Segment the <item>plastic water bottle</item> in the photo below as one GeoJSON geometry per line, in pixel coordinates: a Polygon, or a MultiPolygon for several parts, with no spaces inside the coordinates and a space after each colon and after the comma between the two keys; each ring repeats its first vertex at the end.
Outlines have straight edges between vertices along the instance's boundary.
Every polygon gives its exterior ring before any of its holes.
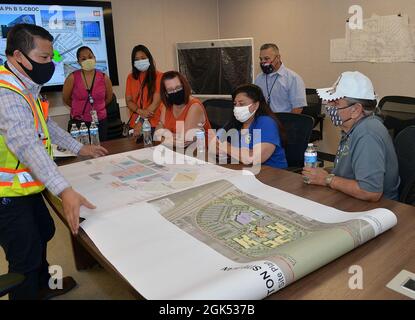
{"type": "Polygon", "coordinates": [[[205,155],[205,146],[206,148],[205,141],[205,131],[203,125],[203,123],[199,123],[196,132],[196,137],[197,157],[203,159],[204,159],[205,155]]]}
{"type": "Polygon", "coordinates": [[[150,146],[153,144],[152,141],[151,129],[151,125],[147,118],[146,117],[142,125],[143,139],[144,146],[150,146]]]}
{"type": "Polygon", "coordinates": [[[98,128],[94,121],[92,121],[89,129],[90,137],[90,144],[93,145],[99,146],[100,145],[99,134],[98,128]]]}
{"type": "Polygon", "coordinates": [[[74,139],[78,141],[79,143],[80,141],[80,132],[76,124],[74,123],[73,123],[71,128],[70,133],[73,138],[74,139]]]}
{"type": "Polygon", "coordinates": [[[89,137],[88,128],[84,122],[82,122],[80,128],[80,142],[85,145],[87,145],[91,142],[89,142],[89,137]]]}
{"type": "MultiPolygon", "coordinates": [[[[228,155],[226,151],[221,148],[219,148],[218,157],[219,164],[227,164],[228,160],[228,155]]],[[[226,138],[226,133],[225,129],[222,128],[217,131],[217,135],[216,136],[218,140],[222,143],[227,141],[226,138]]]]}
{"type": "Polygon", "coordinates": [[[304,167],[315,168],[317,167],[317,150],[315,146],[311,143],[309,143],[304,155],[304,167]]]}

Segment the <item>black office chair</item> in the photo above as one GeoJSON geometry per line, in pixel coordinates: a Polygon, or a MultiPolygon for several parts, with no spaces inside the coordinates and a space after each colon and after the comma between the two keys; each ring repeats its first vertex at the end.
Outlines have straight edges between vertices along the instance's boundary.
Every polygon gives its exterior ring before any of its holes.
{"type": "Polygon", "coordinates": [[[219,129],[224,127],[226,123],[227,123],[232,119],[233,113],[233,101],[230,99],[209,99],[202,102],[206,110],[212,129],[219,129]]]}
{"type": "Polygon", "coordinates": [[[18,287],[25,279],[24,275],[13,273],[7,273],[9,274],[1,275],[0,278],[0,297],[1,297],[9,293],[14,289],[18,287]]]}
{"type": "Polygon", "coordinates": [[[107,106],[107,113],[108,125],[107,138],[108,140],[115,139],[123,137],[123,123],[121,120],[119,104],[118,103],[115,94],[113,94],[113,97],[111,101],[107,106]]]}
{"type": "Polygon", "coordinates": [[[400,201],[408,204],[415,205],[415,126],[409,126],[401,131],[397,136],[394,142],[399,164],[399,173],[401,180],[400,189],[399,187],[400,195],[400,201]]]}
{"type": "Polygon", "coordinates": [[[415,125],[415,97],[397,96],[385,96],[380,100],[378,107],[381,111],[382,116],[384,119],[384,124],[391,134],[393,138],[397,137],[398,133],[408,126],[415,125]]]}
{"type": "Polygon", "coordinates": [[[301,114],[285,113],[274,113],[280,121],[285,130],[287,139],[285,150],[287,162],[289,167],[288,170],[298,172],[304,167],[304,153],[309,142],[314,123],[313,118],[310,116],[301,114]]]}
{"type": "Polygon", "coordinates": [[[316,89],[307,88],[306,91],[307,106],[303,108],[302,114],[308,115],[312,117],[314,121],[314,126],[310,138],[310,142],[318,141],[323,139],[323,126],[325,115],[322,111],[322,101],[318,95],[316,89]],[[319,130],[315,130],[318,125],[319,125],[319,130]]]}

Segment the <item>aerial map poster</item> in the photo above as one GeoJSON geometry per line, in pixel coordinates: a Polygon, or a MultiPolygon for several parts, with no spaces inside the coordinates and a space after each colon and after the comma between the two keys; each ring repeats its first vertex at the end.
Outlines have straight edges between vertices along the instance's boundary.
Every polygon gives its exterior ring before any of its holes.
{"type": "Polygon", "coordinates": [[[98,69],[107,74],[109,69],[108,63],[106,39],[104,24],[104,13],[102,7],[67,6],[49,5],[34,5],[0,4],[0,65],[6,61],[5,50],[8,31],[15,25],[21,23],[35,24],[43,27],[49,31],[53,36],[55,72],[52,78],[45,86],[62,85],[66,77],[72,72],[79,68],[76,55],[77,49],[82,46],[87,46],[91,48],[96,57],[98,69]]]}
{"type": "Polygon", "coordinates": [[[148,299],[263,299],[352,250],[396,225],[397,218],[390,210],[380,209],[357,213],[348,213],[307,200],[261,183],[253,176],[207,163],[172,165],[162,164],[163,183],[156,171],[160,169],[151,157],[155,148],[148,148],[114,156],[87,161],[100,168],[100,175],[113,177],[104,183],[97,181],[84,188],[86,179],[79,174],[83,162],[63,167],[62,171],[76,189],[81,188],[86,198],[94,194],[93,189],[102,191],[101,196],[94,199],[98,208],[96,214],[89,214],[81,226],[106,258],[141,295],[148,299]],[[129,194],[141,194],[146,183],[169,186],[149,196],[117,207],[108,207],[107,198],[119,201],[121,193],[110,193],[104,187],[117,182],[122,183],[129,181],[147,181],[137,189],[126,188],[123,192],[129,194]],[[140,162],[141,169],[114,170],[114,164],[128,164],[133,158],[140,162]],[[170,189],[175,183],[178,173],[180,184],[170,189]]]}

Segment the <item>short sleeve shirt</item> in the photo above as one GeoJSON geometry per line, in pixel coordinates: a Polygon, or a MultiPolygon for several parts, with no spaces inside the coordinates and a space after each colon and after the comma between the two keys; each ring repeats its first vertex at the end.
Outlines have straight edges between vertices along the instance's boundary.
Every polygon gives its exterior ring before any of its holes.
{"type": "Polygon", "coordinates": [[[266,99],[268,101],[273,112],[291,112],[294,108],[307,106],[304,80],[299,75],[287,68],[282,64],[278,71],[267,75],[263,73],[259,74],[254,83],[261,88],[266,99]]]}
{"type": "Polygon", "coordinates": [[[398,162],[392,139],[380,119],[374,116],[370,116],[362,119],[353,127],[349,133],[343,135],[339,147],[335,161],[335,165],[333,173],[337,176],[357,181],[361,189],[370,192],[383,193],[386,198],[394,200],[398,200],[398,189],[400,181],[399,175],[398,162]]]}
{"type": "MultiPolygon", "coordinates": [[[[277,168],[288,168],[284,147],[283,149],[279,129],[277,123],[269,116],[258,116],[252,123],[249,128],[248,132],[245,135],[242,131],[239,135],[240,141],[238,141],[240,147],[248,148],[252,150],[254,146],[259,143],[269,143],[275,145],[275,149],[273,154],[262,164],[277,168]]],[[[234,144],[235,140],[234,138],[231,143],[234,144]]]]}

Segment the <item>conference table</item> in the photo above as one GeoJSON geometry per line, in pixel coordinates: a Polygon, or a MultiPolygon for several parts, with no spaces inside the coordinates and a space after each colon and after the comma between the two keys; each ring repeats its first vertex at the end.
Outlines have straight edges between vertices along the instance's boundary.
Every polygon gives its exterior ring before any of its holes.
{"type": "MultiPolygon", "coordinates": [[[[382,198],[379,202],[373,203],[362,201],[325,187],[305,185],[300,174],[265,166],[262,166],[260,173],[256,176],[258,180],[268,185],[307,199],[348,212],[357,212],[379,208],[386,208],[394,212],[398,219],[398,223],[395,227],[301,279],[267,298],[268,299],[337,299],[341,300],[358,299],[410,299],[390,289],[385,286],[403,269],[415,273],[415,207],[382,198]],[[363,269],[363,288],[352,290],[349,286],[349,282],[354,275],[356,265],[363,269]]],[[[72,242],[77,270],[84,270],[98,264],[114,275],[138,298],[143,298],[100,252],[85,232],[80,227],[80,232],[76,237],[72,237],[72,242]]],[[[133,138],[122,138],[101,143],[107,148],[110,154],[115,154],[142,148],[133,138]]],[[[49,204],[66,225],[60,200],[45,191],[44,195],[49,204]]],[[[80,158],[71,158],[57,161],[58,165],[64,165],[84,160],[80,158]]],[[[224,165],[229,168],[240,170],[243,165],[224,165]]]]}

